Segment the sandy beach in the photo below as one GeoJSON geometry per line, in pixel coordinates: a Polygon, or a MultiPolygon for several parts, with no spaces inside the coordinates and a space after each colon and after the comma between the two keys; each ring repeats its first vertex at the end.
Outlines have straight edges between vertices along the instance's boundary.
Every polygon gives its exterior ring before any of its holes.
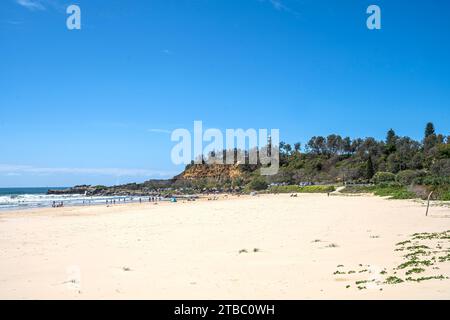
{"type": "Polygon", "coordinates": [[[200,200],[195,202],[126,204],[109,207],[104,206],[38,209],[30,211],[0,213],[0,299],[314,299],[450,299],[450,261],[438,258],[449,254],[450,240],[445,237],[429,239],[414,239],[414,233],[439,233],[450,230],[450,209],[445,206],[433,206],[426,218],[424,204],[408,200],[389,200],[372,196],[336,196],[299,194],[295,199],[285,195],[271,195],[232,197],[221,196],[217,201],[200,200]],[[423,256],[419,253],[419,261],[431,260],[419,274],[404,274],[412,268],[397,268],[407,260],[404,255],[425,248],[423,256]],[[385,283],[388,276],[404,279],[402,283],[385,283]],[[405,281],[408,276],[420,281],[405,281]],[[442,278],[419,279],[438,276],[442,278]]]}

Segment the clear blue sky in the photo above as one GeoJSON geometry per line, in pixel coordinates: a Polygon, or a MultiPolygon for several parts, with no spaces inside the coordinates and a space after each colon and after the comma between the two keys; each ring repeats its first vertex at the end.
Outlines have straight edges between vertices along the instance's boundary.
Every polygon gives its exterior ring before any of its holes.
{"type": "Polygon", "coordinates": [[[403,0],[163,0],[81,0],[75,2],[63,0],[1,0],[0,6],[0,186],[67,186],[80,183],[111,184],[170,176],[182,169],[171,164],[170,151],[174,144],[167,132],[176,128],[192,128],[193,120],[202,120],[205,127],[224,128],[279,128],[283,141],[304,143],[311,136],[338,133],[344,136],[384,138],[386,131],[392,127],[400,134],[420,139],[426,122],[433,121],[438,132],[450,134],[450,2],[442,0],[407,1],[403,0]],[[82,9],[82,30],[70,32],[66,27],[66,7],[73,2],[82,9]],[[377,3],[382,9],[382,30],[372,32],[366,28],[366,7],[377,3]]]}

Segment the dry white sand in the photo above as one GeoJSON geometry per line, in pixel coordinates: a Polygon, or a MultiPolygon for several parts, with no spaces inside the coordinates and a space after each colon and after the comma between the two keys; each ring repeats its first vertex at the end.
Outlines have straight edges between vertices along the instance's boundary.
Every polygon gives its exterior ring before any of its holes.
{"type": "MultiPolygon", "coordinates": [[[[358,290],[354,281],[380,279],[378,272],[386,268],[389,272],[404,261],[395,244],[407,239],[415,232],[438,232],[450,230],[450,209],[446,207],[432,207],[430,217],[425,217],[425,207],[418,202],[390,200],[369,196],[353,197],[317,195],[299,195],[297,199],[286,195],[266,195],[255,197],[244,197],[225,200],[167,203],[156,205],[148,203],[127,205],[49,209],[0,214],[0,299],[135,299],[383,299],[450,299],[450,280],[432,280],[420,282],[407,282],[396,285],[369,283],[364,290],[358,290]],[[336,270],[356,270],[356,274],[333,275],[336,270]],[[357,273],[365,268],[372,272],[357,273]]],[[[450,275],[450,262],[438,264],[440,269],[428,269],[425,275],[450,275]]],[[[440,244],[449,250],[449,239],[440,244]]]]}

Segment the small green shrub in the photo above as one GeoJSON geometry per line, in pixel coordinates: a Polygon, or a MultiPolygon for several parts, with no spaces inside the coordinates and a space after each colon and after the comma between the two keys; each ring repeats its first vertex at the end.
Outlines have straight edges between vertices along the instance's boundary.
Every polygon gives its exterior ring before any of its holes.
{"type": "Polygon", "coordinates": [[[352,194],[363,193],[372,193],[375,191],[376,187],[374,186],[362,186],[354,185],[356,186],[349,185],[351,186],[347,186],[342,190],[339,192],[344,193],[348,193],[352,194]]]}
{"type": "Polygon", "coordinates": [[[432,186],[449,186],[450,184],[450,177],[446,176],[441,176],[429,175],[427,176],[419,177],[414,180],[414,183],[419,185],[432,186]]]}
{"type": "Polygon", "coordinates": [[[386,183],[390,182],[394,182],[396,177],[395,174],[388,172],[378,172],[373,176],[373,180],[375,184],[386,183]]]}
{"type": "Polygon", "coordinates": [[[374,186],[348,186],[340,192],[345,193],[373,193],[378,196],[387,197],[391,197],[391,199],[412,199],[417,197],[415,193],[409,191],[403,186],[399,184],[394,182],[388,183],[382,183],[378,185],[374,186]]]}
{"type": "Polygon", "coordinates": [[[405,281],[395,276],[391,276],[387,278],[385,282],[387,284],[397,284],[402,283],[405,281]]]}
{"type": "Polygon", "coordinates": [[[274,186],[270,188],[270,192],[277,193],[326,193],[335,191],[335,187],[333,186],[326,186],[322,185],[312,186],[306,186],[302,187],[295,185],[289,185],[287,186],[274,186]]]}
{"type": "Polygon", "coordinates": [[[416,198],[416,194],[407,190],[406,187],[402,186],[380,186],[375,189],[374,194],[378,196],[386,197],[390,197],[392,199],[411,199],[416,198]]]}
{"type": "Polygon", "coordinates": [[[400,171],[396,176],[396,181],[401,184],[407,186],[405,185],[409,185],[414,182],[413,181],[419,177],[424,176],[424,172],[423,171],[409,170],[403,170],[405,171],[400,171]]]}
{"type": "Polygon", "coordinates": [[[450,190],[448,190],[442,193],[438,196],[438,200],[445,201],[450,201],[450,190]]]}
{"type": "Polygon", "coordinates": [[[268,185],[266,181],[263,177],[259,176],[253,178],[248,185],[249,189],[252,190],[257,191],[266,190],[268,186],[268,185]]]}

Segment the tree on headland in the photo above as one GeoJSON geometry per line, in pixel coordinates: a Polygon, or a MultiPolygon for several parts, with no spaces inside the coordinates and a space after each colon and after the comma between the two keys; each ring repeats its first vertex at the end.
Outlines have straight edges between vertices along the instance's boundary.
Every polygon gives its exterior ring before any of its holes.
{"type": "Polygon", "coordinates": [[[426,124],[425,133],[423,143],[425,153],[429,153],[432,148],[436,146],[437,142],[437,137],[435,131],[435,129],[433,123],[430,122],[426,124]]]}
{"type": "Polygon", "coordinates": [[[290,154],[292,150],[292,148],[290,144],[285,144],[284,149],[284,150],[286,154],[290,154]]]}
{"type": "Polygon", "coordinates": [[[373,163],[372,158],[373,157],[369,156],[367,161],[366,168],[366,177],[369,181],[374,176],[375,172],[374,164],[373,163]]]}
{"type": "Polygon", "coordinates": [[[326,139],[322,136],[314,136],[308,141],[307,145],[307,149],[311,152],[315,154],[324,154],[326,150],[326,139]]]}
{"type": "Polygon", "coordinates": [[[435,131],[434,124],[430,122],[426,124],[425,133],[425,138],[426,138],[432,135],[435,135],[435,131]]]}
{"type": "Polygon", "coordinates": [[[396,151],[396,143],[398,138],[393,129],[391,129],[387,132],[386,143],[386,150],[387,154],[389,154],[396,151]]]}
{"type": "Polygon", "coordinates": [[[350,137],[345,137],[342,142],[343,148],[343,152],[347,153],[345,154],[350,154],[354,152],[353,148],[352,147],[352,142],[350,137]]]}
{"type": "Polygon", "coordinates": [[[334,155],[337,154],[342,151],[343,146],[342,142],[342,138],[340,135],[332,134],[327,137],[326,146],[327,150],[326,150],[328,154],[334,155]]]}

